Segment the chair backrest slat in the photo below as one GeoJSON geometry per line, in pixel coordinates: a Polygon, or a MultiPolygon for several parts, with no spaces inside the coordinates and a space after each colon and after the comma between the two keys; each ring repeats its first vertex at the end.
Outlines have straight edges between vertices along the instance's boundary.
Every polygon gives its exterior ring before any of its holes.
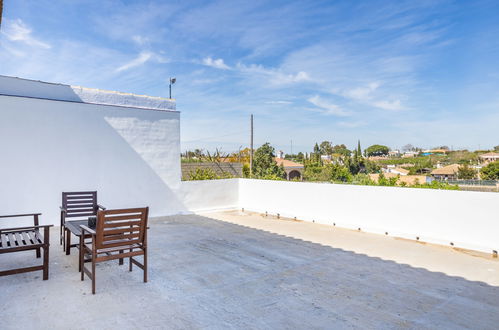
{"type": "Polygon", "coordinates": [[[87,191],[83,192],[62,192],[62,205],[65,210],[66,208],[66,218],[77,217],[82,217],[95,216],[98,210],[97,191],[87,191]]]}
{"type": "Polygon", "coordinates": [[[138,208],[111,210],[99,211],[96,228],[96,249],[100,249],[111,248],[130,245],[134,244],[145,245],[147,223],[148,217],[148,207],[143,208],[138,208]]]}

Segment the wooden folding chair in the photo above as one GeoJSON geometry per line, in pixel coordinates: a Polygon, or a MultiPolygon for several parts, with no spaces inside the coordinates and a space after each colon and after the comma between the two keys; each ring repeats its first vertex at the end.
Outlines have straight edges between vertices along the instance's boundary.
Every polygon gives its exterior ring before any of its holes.
{"type": "Polygon", "coordinates": [[[62,192],[62,202],[60,220],[61,224],[60,231],[60,242],[63,246],[63,249],[69,256],[71,247],[76,247],[80,244],[71,244],[71,233],[78,237],[80,233],[80,225],[87,222],[89,216],[96,216],[99,209],[105,210],[105,208],[97,203],[97,191],[83,191],[81,192],[62,192]],[[73,219],[70,221],[67,219],[73,219]]]}
{"type": "Polygon", "coordinates": [[[81,225],[81,237],[91,235],[91,241],[85,242],[85,239],[80,239],[80,257],[81,279],[83,282],[85,273],[92,281],[92,293],[95,294],[96,280],[96,263],[111,260],[119,259],[120,265],[123,264],[123,258],[129,257],[129,271],[132,271],[133,263],[143,270],[143,281],[147,283],[147,229],[148,213],[149,207],[143,208],[134,208],[98,211],[96,229],[93,230],[84,225],[81,225]],[[139,263],[134,257],[143,255],[143,264],[139,263]],[[85,267],[85,262],[91,262],[91,271],[85,267]]]}

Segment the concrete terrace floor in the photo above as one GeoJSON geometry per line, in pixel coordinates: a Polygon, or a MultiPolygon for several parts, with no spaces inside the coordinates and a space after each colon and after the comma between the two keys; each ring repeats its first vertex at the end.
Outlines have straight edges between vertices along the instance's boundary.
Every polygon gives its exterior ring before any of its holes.
{"type": "MultiPolygon", "coordinates": [[[[117,260],[97,265],[97,295],[92,295],[89,279],[81,283],[77,269],[77,249],[69,256],[64,255],[58,243],[58,227],[52,230],[50,280],[42,281],[40,272],[0,277],[0,329],[133,329],[144,328],[201,329],[237,328],[256,329],[297,328],[301,329],[362,328],[463,328],[496,329],[499,322],[499,261],[478,255],[470,255],[451,249],[308,223],[264,218],[259,215],[236,212],[227,212],[205,215],[185,215],[151,219],[149,237],[149,283],[142,283],[142,271],[136,267],[129,274],[127,264],[119,266],[117,260]]],[[[34,252],[0,255],[2,269],[33,264],[34,252]]]]}

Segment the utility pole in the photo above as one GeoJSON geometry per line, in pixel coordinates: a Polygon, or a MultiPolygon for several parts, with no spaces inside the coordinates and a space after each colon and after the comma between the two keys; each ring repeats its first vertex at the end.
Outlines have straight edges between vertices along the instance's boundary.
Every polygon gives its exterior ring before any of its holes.
{"type": "Polygon", "coordinates": [[[253,163],[253,114],[251,114],[250,119],[250,157],[250,176],[252,175],[253,163]]]}

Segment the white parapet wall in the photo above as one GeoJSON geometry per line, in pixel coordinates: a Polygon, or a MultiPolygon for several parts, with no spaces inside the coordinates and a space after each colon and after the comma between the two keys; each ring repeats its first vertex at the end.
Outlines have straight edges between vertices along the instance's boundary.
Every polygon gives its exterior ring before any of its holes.
{"type": "Polygon", "coordinates": [[[149,206],[151,216],[174,214],[188,211],[176,192],[180,187],[180,114],[175,109],[175,101],[168,99],[97,90],[0,76],[0,214],[43,212],[41,219],[43,223],[59,224],[59,207],[61,203],[61,191],[97,190],[100,203],[109,208],[149,206]]]}
{"type": "Polygon", "coordinates": [[[234,209],[239,207],[239,179],[223,179],[221,180],[184,181],[183,180],[181,187],[178,191],[178,198],[183,201],[186,208],[191,212],[200,212],[217,211],[227,209],[234,209]]]}
{"type": "Polygon", "coordinates": [[[280,214],[281,216],[352,229],[392,236],[457,247],[491,253],[499,250],[499,194],[495,193],[388,187],[277,181],[239,179],[239,207],[253,211],[272,214],[280,214]]]}

